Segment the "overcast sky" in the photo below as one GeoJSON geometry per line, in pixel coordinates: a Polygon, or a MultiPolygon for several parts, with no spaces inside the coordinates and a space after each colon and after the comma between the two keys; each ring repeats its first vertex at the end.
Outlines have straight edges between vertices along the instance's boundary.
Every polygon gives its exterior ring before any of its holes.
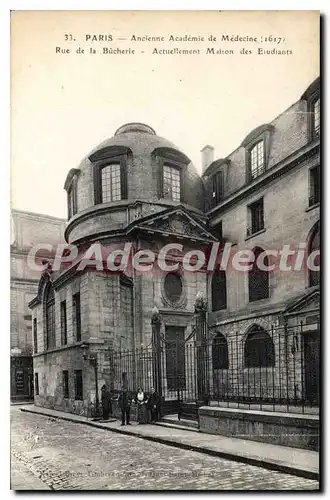
{"type": "Polygon", "coordinates": [[[67,218],[66,194],[63,188],[68,171],[79,164],[80,160],[101,141],[113,135],[117,128],[124,123],[137,121],[149,124],[160,135],[175,143],[194,163],[200,172],[201,168],[200,149],[207,144],[214,146],[216,158],[224,157],[239,146],[244,137],[256,126],[271,121],[295,102],[307,87],[319,74],[318,14],[314,12],[156,12],[127,13],[115,12],[14,12],[12,27],[12,152],[11,177],[12,208],[25,210],[67,218]],[[220,39],[221,34],[285,37],[285,41],[275,46],[277,50],[292,50],[292,55],[240,55],[240,49],[267,48],[265,44],[212,42],[194,43],[131,43],[127,40],[113,43],[85,43],[84,36],[93,33],[107,34],[128,39],[134,34],[138,36],[201,35],[207,38],[211,32],[220,39]],[[97,51],[102,47],[133,48],[136,55],[55,54],[55,46],[76,48],[79,44],[87,53],[92,45],[97,51]],[[201,49],[201,55],[152,55],[153,47],[166,49],[175,47],[201,49]],[[204,55],[205,47],[210,47],[235,50],[235,55],[204,55]],[[64,42],[64,34],[71,34],[77,42],[64,42]]]}

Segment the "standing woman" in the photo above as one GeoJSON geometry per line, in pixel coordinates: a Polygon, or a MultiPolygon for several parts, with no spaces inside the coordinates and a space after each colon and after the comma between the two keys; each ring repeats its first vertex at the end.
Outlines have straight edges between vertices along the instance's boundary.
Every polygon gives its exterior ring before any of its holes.
{"type": "Polygon", "coordinates": [[[146,397],[142,388],[138,388],[138,391],[135,398],[135,401],[137,405],[137,418],[138,424],[144,424],[148,423],[148,414],[146,406],[147,401],[146,397]]]}
{"type": "Polygon", "coordinates": [[[103,420],[106,421],[109,419],[109,414],[112,414],[111,396],[106,384],[104,384],[101,389],[101,400],[102,406],[103,420]]]}

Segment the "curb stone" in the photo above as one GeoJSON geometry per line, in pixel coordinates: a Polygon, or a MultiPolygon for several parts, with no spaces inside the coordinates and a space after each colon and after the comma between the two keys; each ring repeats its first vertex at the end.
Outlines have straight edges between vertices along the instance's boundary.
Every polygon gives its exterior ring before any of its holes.
{"type": "Polygon", "coordinates": [[[301,469],[296,467],[274,461],[270,459],[266,461],[261,459],[229,452],[213,450],[202,446],[197,446],[175,441],[162,437],[144,435],[120,428],[113,428],[105,427],[104,425],[94,421],[79,421],[69,416],[51,415],[35,409],[21,408],[21,412],[31,413],[54,418],[71,422],[78,424],[86,425],[107,431],[130,436],[179,448],[209,455],[258,467],[307,479],[319,481],[319,473],[313,471],[301,469]]]}

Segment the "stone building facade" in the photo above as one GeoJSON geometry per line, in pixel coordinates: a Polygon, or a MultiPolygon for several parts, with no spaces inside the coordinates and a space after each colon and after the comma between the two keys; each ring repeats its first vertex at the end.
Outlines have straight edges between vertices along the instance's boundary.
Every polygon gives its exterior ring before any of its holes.
{"type": "MultiPolygon", "coordinates": [[[[95,402],[96,378],[99,386],[114,383],[110,352],[129,352],[152,344],[151,316],[156,305],[162,319],[160,333],[163,339],[184,341],[194,334],[194,318],[196,295],[201,294],[208,298],[208,331],[211,357],[210,372],[212,394],[239,396],[251,391],[244,377],[258,362],[260,387],[264,387],[264,379],[288,377],[293,360],[287,356],[285,369],[278,366],[282,355],[279,328],[293,328],[303,321],[305,335],[299,335],[297,347],[308,349],[313,346],[314,357],[310,359],[315,373],[309,390],[317,392],[319,290],[319,273],[306,271],[285,273],[276,269],[270,272],[237,272],[232,268],[211,273],[203,267],[193,271],[183,264],[182,256],[209,249],[213,244],[231,242],[235,251],[250,250],[257,256],[264,250],[281,249],[286,243],[296,250],[304,242],[308,253],[319,248],[319,195],[320,87],[317,79],[294,104],[271,123],[262,125],[250,133],[228,158],[214,160],[212,146],[202,149],[203,173],[200,177],[189,158],[170,142],[158,136],[151,127],[138,123],[125,124],[118,129],[115,135],[98,146],[77,167],[70,170],[64,186],[68,194],[68,222],[65,232],[65,241],[79,248],[79,254],[72,264],[59,271],[46,269],[40,281],[37,295],[30,303],[36,327],[34,354],[35,404],[79,413],[84,412],[95,402]],[[94,264],[88,263],[85,251],[96,242],[106,249],[123,249],[127,245],[147,258],[150,250],[160,259],[165,244],[181,245],[180,250],[172,249],[166,258],[166,264],[180,263],[176,271],[165,271],[154,265],[149,272],[136,270],[130,261],[125,270],[110,272],[97,265],[98,255],[94,264]]],[[[147,359],[143,368],[148,372],[144,379],[149,389],[154,383],[150,363],[147,359]]],[[[165,373],[163,392],[170,399],[176,392],[165,373]]],[[[123,369],[121,383],[133,384],[131,374],[123,369]]],[[[296,394],[303,390],[298,376],[292,386],[296,394]]],[[[188,372],[194,362],[192,358],[185,366],[188,372]]],[[[254,398],[260,396],[253,384],[254,398]]]]}
{"type": "MultiPolygon", "coordinates": [[[[27,257],[30,250],[34,245],[42,242],[52,245],[64,242],[64,233],[66,221],[57,218],[39,214],[16,210],[12,210],[11,215],[11,307],[10,315],[11,329],[10,347],[11,351],[11,400],[33,399],[33,364],[32,360],[33,348],[33,323],[31,311],[28,306],[29,302],[34,298],[37,292],[40,279],[40,273],[30,269],[27,263],[27,257]]],[[[38,254],[42,258],[49,258],[51,253],[44,251],[38,254]]]]}

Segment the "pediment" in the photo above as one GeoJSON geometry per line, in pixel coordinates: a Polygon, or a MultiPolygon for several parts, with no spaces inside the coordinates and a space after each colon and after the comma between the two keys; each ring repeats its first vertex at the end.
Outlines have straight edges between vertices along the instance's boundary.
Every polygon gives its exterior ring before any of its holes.
{"type": "Polygon", "coordinates": [[[291,303],[285,310],[285,315],[297,314],[301,314],[318,311],[320,307],[320,293],[318,288],[291,303]]]}
{"type": "Polygon", "coordinates": [[[165,236],[171,235],[180,238],[186,238],[192,241],[215,242],[219,240],[207,227],[200,219],[180,208],[175,209],[170,211],[164,211],[160,213],[140,219],[132,224],[130,231],[138,229],[151,234],[159,234],[165,236]]]}

